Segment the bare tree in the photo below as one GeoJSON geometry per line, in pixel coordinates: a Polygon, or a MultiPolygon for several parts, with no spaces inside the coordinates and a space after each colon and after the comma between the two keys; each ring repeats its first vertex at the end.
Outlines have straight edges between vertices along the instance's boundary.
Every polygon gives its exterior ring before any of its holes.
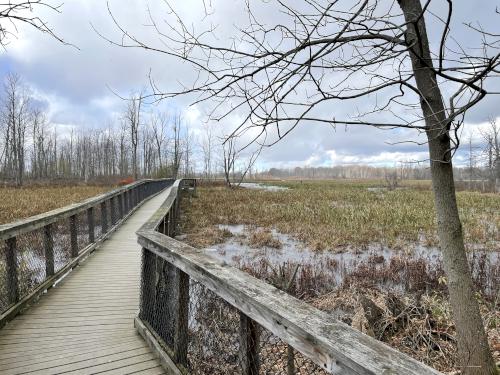
{"type": "Polygon", "coordinates": [[[203,155],[203,165],[204,169],[203,170],[205,178],[210,179],[212,174],[212,169],[213,157],[215,138],[211,124],[204,124],[203,131],[200,142],[201,148],[203,155]]]}
{"type": "Polygon", "coordinates": [[[243,157],[241,148],[237,147],[236,136],[225,138],[225,139],[222,145],[223,151],[223,169],[225,182],[227,187],[240,186],[243,181],[255,163],[262,149],[262,147],[251,153],[247,158],[243,157]],[[235,169],[239,166],[238,170],[235,169]]]}
{"type": "Polygon", "coordinates": [[[192,164],[193,164],[191,157],[192,153],[192,143],[193,135],[189,129],[189,125],[186,125],[186,131],[184,143],[184,149],[183,153],[184,157],[184,176],[187,177],[192,177],[194,174],[194,169],[192,164]]]}
{"type": "Polygon", "coordinates": [[[178,114],[173,116],[172,121],[172,137],[173,135],[172,143],[173,141],[172,150],[172,177],[177,178],[180,168],[183,157],[183,150],[181,137],[182,127],[182,117],[178,114]]]}
{"type": "Polygon", "coordinates": [[[472,188],[472,184],[474,177],[474,171],[476,167],[476,153],[475,146],[473,146],[473,133],[469,134],[467,142],[468,146],[468,164],[469,180],[470,188],[472,188]]]}
{"type": "Polygon", "coordinates": [[[240,114],[242,119],[232,135],[239,134],[247,129],[260,129],[254,140],[263,143],[268,135],[275,136],[266,144],[273,144],[288,134],[300,123],[316,122],[331,125],[365,125],[388,129],[397,128],[414,129],[425,134],[429,152],[439,236],[448,282],[449,294],[457,329],[459,356],[464,374],[493,374],[497,373],[488,344],[474,291],[466,256],[460,219],[458,213],[453,175],[452,158],[460,143],[459,132],[466,112],[489,94],[485,80],[498,76],[500,61],[500,35],[469,23],[469,33],[477,33],[481,41],[470,50],[460,45],[452,36],[453,2],[448,0],[441,14],[431,12],[429,0],[422,5],[420,0],[399,0],[395,1],[361,0],[347,4],[342,2],[314,0],[299,2],[272,1],[263,3],[246,0],[247,22],[241,24],[231,40],[217,34],[217,26],[196,32],[166,2],[171,19],[159,21],[150,13],[151,23],[163,43],[161,47],[150,45],[124,29],[110,13],[123,36],[115,44],[126,47],[137,47],[175,57],[192,64],[196,72],[194,84],[183,83],[179,90],[161,90],[153,81],[152,86],[159,99],[189,94],[196,94],[195,103],[214,104],[209,116],[217,122],[233,114],[240,114]],[[357,112],[343,118],[333,113],[347,106],[334,103],[352,101],[354,109],[363,97],[375,104],[361,113],[357,112]],[[441,34],[436,36],[431,51],[425,20],[431,18],[443,28],[441,34]],[[280,14],[273,19],[261,21],[254,10],[273,6],[259,14],[280,14]]]}
{"type": "Polygon", "coordinates": [[[126,139],[127,137],[127,123],[123,120],[120,125],[119,140],[119,175],[123,177],[128,174],[128,157],[127,159],[128,151],[128,147],[126,139]]]}
{"type": "Polygon", "coordinates": [[[134,179],[138,179],[139,172],[138,165],[138,159],[137,155],[139,140],[139,129],[141,125],[141,120],[142,108],[144,97],[143,93],[141,92],[135,95],[128,99],[126,109],[124,115],[124,120],[126,124],[130,138],[130,142],[132,150],[132,165],[133,175],[134,179]]]}
{"type": "Polygon", "coordinates": [[[385,172],[385,180],[387,188],[387,189],[391,191],[397,189],[397,188],[399,184],[400,178],[398,175],[398,171],[396,170],[390,170],[385,172]]]}
{"type": "Polygon", "coordinates": [[[168,117],[163,113],[158,114],[153,114],[150,116],[151,120],[151,125],[152,133],[154,140],[156,148],[156,152],[158,160],[158,169],[162,171],[164,161],[162,157],[164,153],[164,145],[168,143],[167,133],[167,129],[168,117]]]}
{"type": "Polygon", "coordinates": [[[17,185],[20,187],[23,183],[25,168],[25,157],[26,135],[27,130],[32,118],[31,98],[30,98],[27,87],[23,83],[20,76],[13,74],[8,74],[4,84],[4,93],[2,113],[2,117],[5,124],[5,147],[4,170],[5,174],[14,177],[17,185]]]}
{"type": "Polygon", "coordinates": [[[55,12],[60,13],[61,5],[53,5],[50,0],[10,0],[0,4],[0,45],[5,48],[8,44],[10,38],[16,37],[18,30],[18,26],[22,24],[28,25],[40,31],[49,35],[64,44],[67,44],[62,38],[57,35],[47,22],[35,14],[35,12],[44,9],[48,9],[55,12]]]}
{"type": "Polygon", "coordinates": [[[496,122],[496,120],[491,119],[489,122],[489,127],[485,130],[481,132],[482,137],[484,142],[483,151],[486,157],[486,164],[488,172],[488,176],[492,184],[498,183],[500,179],[500,127],[496,122]]]}

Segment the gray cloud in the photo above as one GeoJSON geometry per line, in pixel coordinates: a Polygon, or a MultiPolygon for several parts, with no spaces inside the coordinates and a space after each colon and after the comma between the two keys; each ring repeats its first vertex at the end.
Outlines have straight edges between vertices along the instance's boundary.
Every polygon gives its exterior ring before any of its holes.
{"type": "MultiPolygon", "coordinates": [[[[33,86],[41,103],[48,103],[52,121],[62,125],[73,125],[81,127],[95,127],[104,126],[118,116],[124,104],[115,97],[108,87],[124,95],[145,86],[150,72],[162,87],[171,88],[176,87],[178,80],[188,82],[194,78],[192,69],[186,64],[160,54],[134,49],[126,49],[112,46],[95,33],[91,24],[104,35],[114,38],[119,36],[107,12],[106,3],[101,0],[77,0],[64,3],[61,14],[48,13],[43,15],[60,35],[80,49],[65,46],[33,30],[21,27],[18,40],[12,40],[6,51],[0,52],[0,75],[13,70],[23,76],[28,83],[33,86]]],[[[397,158],[408,159],[424,155],[427,147],[414,144],[390,144],[398,141],[419,139],[416,132],[398,130],[386,131],[367,127],[333,128],[324,125],[303,123],[283,141],[262,153],[260,162],[262,166],[272,166],[302,164],[318,165],[347,162],[351,160],[365,161],[373,163],[390,163],[391,155],[397,158]]],[[[147,6],[158,21],[167,16],[163,1],[152,1],[148,3],[138,0],[124,2],[113,0],[110,4],[116,17],[126,28],[153,44],[161,45],[153,30],[148,26],[147,6]]],[[[464,22],[480,23],[487,28],[496,28],[498,19],[492,13],[498,1],[479,6],[473,2],[455,2],[453,27],[464,45],[472,46],[479,37],[464,26],[464,22]]],[[[220,33],[230,35],[237,23],[244,20],[242,11],[243,1],[233,0],[214,0],[211,22],[220,23],[220,33]]],[[[468,114],[467,121],[470,129],[492,117],[500,117],[500,109],[495,96],[485,100],[468,114]]],[[[182,17],[197,23],[210,22],[202,19],[201,0],[191,0],[175,3],[182,17]]],[[[354,114],[361,106],[371,104],[363,101],[332,109],[336,116],[354,114]]],[[[187,97],[161,104],[165,110],[176,110],[185,111],[190,101],[187,97]]],[[[270,20],[280,16],[272,12],[272,5],[258,3],[265,9],[258,14],[270,20]]],[[[432,36],[440,35],[441,29],[439,23],[429,18],[428,25],[432,36]]],[[[435,11],[446,5],[445,1],[436,1],[432,3],[435,11]]],[[[192,127],[199,127],[201,118],[197,118],[192,127]]],[[[500,89],[500,82],[492,82],[492,87],[500,89]]],[[[232,123],[226,123],[224,128],[231,128],[232,123]]],[[[322,111],[333,111],[330,107],[322,111]]]]}

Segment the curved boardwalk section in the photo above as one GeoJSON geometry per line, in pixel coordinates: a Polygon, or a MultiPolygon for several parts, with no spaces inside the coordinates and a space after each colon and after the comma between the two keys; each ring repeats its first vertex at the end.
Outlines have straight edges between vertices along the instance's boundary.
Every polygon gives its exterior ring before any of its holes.
{"type": "Polygon", "coordinates": [[[145,374],[153,375],[164,374],[164,370],[147,345],[137,333],[134,327],[134,318],[138,310],[141,248],[137,245],[135,232],[158,208],[168,195],[169,188],[144,204],[85,261],[23,314],[17,317],[0,331],[0,373],[5,375],[14,374],[145,374]]]}

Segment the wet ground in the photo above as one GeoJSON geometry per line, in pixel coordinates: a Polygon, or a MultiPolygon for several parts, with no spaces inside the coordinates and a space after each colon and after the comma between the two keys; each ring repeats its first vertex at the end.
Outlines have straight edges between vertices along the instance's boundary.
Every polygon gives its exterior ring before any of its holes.
{"type": "Polygon", "coordinates": [[[273,185],[269,185],[258,183],[241,183],[240,187],[251,189],[263,190],[268,191],[274,191],[272,192],[279,191],[288,190],[288,188],[286,187],[273,185]]]}
{"type": "MultiPolygon", "coordinates": [[[[439,249],[435,247],[428,247],[421,244],[414,244],[402,250],[394,250],[380,244],[372,244],[361,250],[352,250],[339,253],[324,251],[313,251],[291,236],[270,230],[273,240],[278,240],[281,244],[280,249],[266,246],[256,247],[251,244],[250,238],[252,234],[264,230],[255,226],[233,225],[218,225],[218,229],[230,232],[225,242],[202,249],[217,259],[233,266],[239,267],[267,263],[270,267],[275,268],[286,265],[293,265],[298,264],[302,267],[311,267],[334,282],[338,286],[342,285],[347,275],[363,266],[367,266],[381,269],[388,266],[395,258],[399,263],[403,259],[405,264],[420,262],[427,265],[430,270],[442,270],[442,257],[439,249]]],[[[469,255],[470,260],[473,264],[482,258],[487,268],[498,268],[500,257],[500,252],[473,251],[469,255]]],[[[406,285],[397,285],[392,282],[388,281],[376,285],[399,290],[404,289],[406,285]]]]}

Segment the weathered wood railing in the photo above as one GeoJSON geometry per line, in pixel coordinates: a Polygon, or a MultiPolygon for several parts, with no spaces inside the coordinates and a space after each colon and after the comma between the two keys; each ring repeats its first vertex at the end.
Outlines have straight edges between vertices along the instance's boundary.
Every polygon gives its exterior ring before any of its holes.
{"type": "Polygon", "coordinates": [[[200,373],[207,374],[214,373],[255,375],[260,374],[401,374],[410,375],[439,374],[435,370],[335,319],[330,315],[273,287],[198,250],[172,238],[176,234],[180,200],[185,190],[186,181],[176,181],[168,197],[162,206],[138,232],[138,241],[143,249],[140,310],[135,322],[137,329],[162,360],[162,364],[173,374],[200,373]]]}
{"type": "Polygon", "coordinates": [[[87,200],[12,223],[0,225],[0,327],[15,316],[19,311],[49,288],[91,252],[137,207],[147,198],[162,190],[175,181],[170,179],[142,180],[87,200]]]}

